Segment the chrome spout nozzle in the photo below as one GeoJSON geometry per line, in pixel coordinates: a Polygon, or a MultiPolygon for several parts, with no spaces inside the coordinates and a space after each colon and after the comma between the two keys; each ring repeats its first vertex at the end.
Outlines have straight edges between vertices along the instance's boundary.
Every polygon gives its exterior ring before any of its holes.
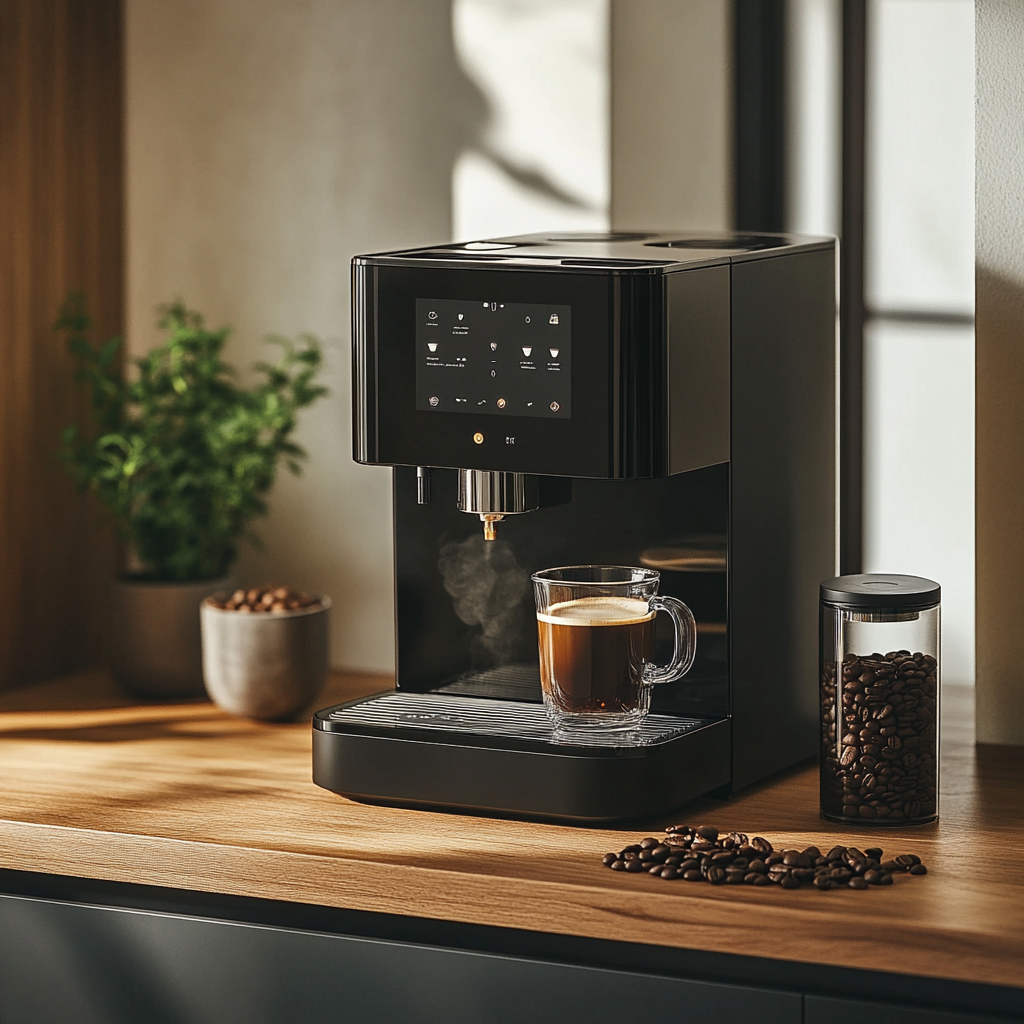
{"type": "Polygon", "coordinates": [[[484,538],[489,541],[496,539],[496,524],[506,516],[526,513],[539,508],[539,482],[537,477],[526,474],[490,471],[460,470],[458,481],[458,506],[461,511],[479,516],[483,524],[484,538]]]}

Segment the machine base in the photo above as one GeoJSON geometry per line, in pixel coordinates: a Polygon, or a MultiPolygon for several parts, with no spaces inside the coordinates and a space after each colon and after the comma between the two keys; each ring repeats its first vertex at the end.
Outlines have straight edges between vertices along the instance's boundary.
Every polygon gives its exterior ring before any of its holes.
{"type": "Polygon", "coordinates": [[[698,719],[651,714],[635,743],[624,745],[622,739],[584,744],[557,742],[541,705],[430,693],[391,692],[318,711],[313,718],[313,782],[356,801],[486,814],[594,824],[662,813],[730,782],[730,722],[726,719],[698,719]]]}

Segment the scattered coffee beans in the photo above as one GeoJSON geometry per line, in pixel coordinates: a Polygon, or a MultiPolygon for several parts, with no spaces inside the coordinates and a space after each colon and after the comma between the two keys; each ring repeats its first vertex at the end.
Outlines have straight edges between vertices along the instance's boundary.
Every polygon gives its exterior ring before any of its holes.
{"type": "Polygon", "coordinates": [[[867,656],[846,655],[841,666],[841,680],[837,680],[836,663],[826,664],[821,678],[821,760],[820,791],[822,812],[831,819],[886,824],[910,824],[934,820],[937,815],[937,660],[929,655],[902,650],[867,656]]]}
{"type": "Polygon", "coordinates": [[[212,605],[223,610],[231,610],[243,613],[277,613],[314,607],[320,604],[320,600],[289,588],[268,585],[263,587],[237,590],[226,600],[208,599],[212,605]]]}
{"type": "Polygon", "coordinates": [[[605,854],[601,863],[613,870],[635,872],[645,871],[664,880],[702,881],[712,884],[764,886],[774,884],[786,889],[796,889],[807,883],[820,891],[838,888],[865,889],[893,884],[893,874],[924,875],[928,870],[915,854],[905,854],[883,861],[883,850],[875,846],[862,851],[855,847],[835,846],[825,855],[813,844],[803,850],[787,849],[776,851],[766,838],[734,832],[722,835],[714,827],[677,825],[668,828],[664,840],[648,837],[619,851],[605,854]]]}

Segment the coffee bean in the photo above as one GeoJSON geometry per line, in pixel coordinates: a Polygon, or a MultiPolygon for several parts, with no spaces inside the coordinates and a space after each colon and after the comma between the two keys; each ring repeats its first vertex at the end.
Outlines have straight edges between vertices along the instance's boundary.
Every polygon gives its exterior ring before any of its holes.
{"type": "Polygon", "coordinates": [[[691,869],[681,873],[683,880],[694,882],[703,881],[703,876],[699,870],[691,869]]]}
{"type": "Polygon", "coordinates": [[[659,846],[661,841],[652,837],[647,837],[641,841],[639,845],[641,850],[647,850],[659,846]]]}
{"type": "Polygon", "coordinates": [[[882,859],[883,851],[881,848],[873,847],[871,848],[866,848],[864,851],[866,857],[879,861],[882,859]]]}
{"type": "MultiPolygon", "coordinates": [[[[660,878],[667,880],[673,880],[679,877],[679,873],[675,868],[666,866],[660,869],[660,878]]],[[[652,874],[655,873],[652,868],[652,874]]]]}
{"type": "Polygon", "coordinates": [[[780,886],[785,889],[796,889],[800,887],[800,882],[793,874],[789,874],[780,881],[780,886]]]}
{"type": "Polygon", "coordinates": [[[714,885],[722,884],[727,876],[723,868],[712,866],[707,870],[707,881],[714,885]]]}
{"type": "Polygon", "coordinates": [[[759,853],[769,855],[773,854],[773,846],[769,841],[759,836],[755,836],[750,842],[750,846],[759,853]]]}
{"type": "Polygon", "coordinates": [[[626,870],[626,862],[623,860],[617,860],[610,865],[612,870],[622,871],[626,870]]]}
{"type": "Polygon", "coordinates": [[[832,888],[832,880],[826,875],[820,875],[814,879],[813,883],[815,887],[822,891],[826,891],[832,888]]]}
{"type": "Polygon", "coordinates": [[[692,838],[694,831],[692,827],[688,825],[672,825],[665,829],[665,833],[673,834],[688,838],[692,838]]]}
{"type": "Polygon", "coordinates": [[[870,885],[878,885],[881,877],[880,872],[873,868],[864,871],[863,878],[866,883],[870,885]]]}
{"type": "Polygon", "coordinates": [[[868,883],[863,878],[857,877],[853,877],[847,882],[847,886],[852,889],[865,890],[868,888],[868,883]]]}
{"type": "Polygon", "coordinates": [[[626,869],[628,872],[635,873],[645,870],[645,863],[638,859],[633,859],[626,862],[626,869]]]}
{"type": "Polygon", "coordinates": [[[615,853],[606,853],[602,859],[602,863],[606,866],[610,867],[613,864],[618,860],[618,855],[615,853]]]}
{"type": "Polygon", "coordinates": [[[921,863],[917,863],[909,868],[909,873],[912,875],[924,875],[928,873],[927,867],[921,863]]]}
{"type": "Polygon", "coordinates": [[[705,825],[699,827],[695,830],[697,835],[708,842],[713,843],[718,839],[719,833],[718,829],[713,826],[705,825]]]}
{"type": "Polygon", "coordinates": [[[910,868],[921,863],[920,858],[913,854],[905,854],[894,857],[895,862],[905,868],[910,868]]]}

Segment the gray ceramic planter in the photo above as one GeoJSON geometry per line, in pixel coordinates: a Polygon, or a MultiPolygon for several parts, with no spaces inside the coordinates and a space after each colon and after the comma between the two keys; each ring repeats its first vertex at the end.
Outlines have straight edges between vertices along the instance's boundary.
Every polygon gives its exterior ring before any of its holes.
{"type": "Polygon", "coordinates": [[[276,613],[246,613],[218,608],[206,601],[201,608],[204,677],[207,693],[218,706],[235,715],[264,720],[283,720],[291,718],[313,701],[325,684],[328,672],[328,635],[330,600],[324,596],[316,607],[276,613]]]}
{"type": "Polygon", "coordinates": [[[203,599],[228,585],[228,578],[183,583],[155,582],[140,578],[127,577],[116,582],[113,591],[113,625],[111,641],[111,665],[115,677],[121,685],[140,696],[163,699],[199,696],[204,695],[200,633],[199,606],[203,599]]]}

